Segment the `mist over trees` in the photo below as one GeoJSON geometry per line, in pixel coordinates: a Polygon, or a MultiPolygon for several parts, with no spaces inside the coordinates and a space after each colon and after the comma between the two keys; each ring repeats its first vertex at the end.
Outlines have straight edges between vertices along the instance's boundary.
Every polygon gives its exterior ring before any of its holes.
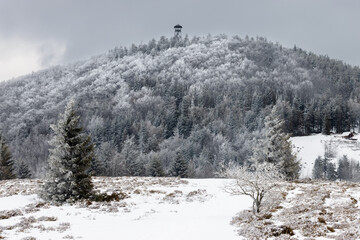
{"type": "Polygon", "coordinates": [[[92,170],[99,175],[115,176],[124,175],[172,175],[177,164],[186,167],[186,175],[190,177],[212,177],[222,161],[242,164],[251,158],[253,145],[265,137],[264,120],[275,104],[284,123],[285,132],[293,136],[314,133],[342,132],[358,127],[360,112],[359,95],[360,69],[330,58],[309,53],[299,48],[287,49],[264,38],[214,36],[177,39],[162,37],[158,40],[152,40],[147,44],[133,45],[129,48],[118,47],[88,60],[65,66],[58,66],[13,80],[0,83],[0,128],[8,142],[16,169],[25,162],[34,178],[43,175],[52,133],[49,126],[54,123],[71,97],[76,101],[84,130],[91,136],[95,145],[95,159],[92,163],[92,170]]]}

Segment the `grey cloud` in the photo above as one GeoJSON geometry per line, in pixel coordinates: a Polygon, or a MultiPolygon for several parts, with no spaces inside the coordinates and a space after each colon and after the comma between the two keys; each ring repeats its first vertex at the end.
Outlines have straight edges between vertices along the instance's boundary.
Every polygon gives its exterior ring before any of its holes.
{"type": "Polygon", "coordinates": [[[14,36],[27,39],[54,39],[67,44],[63,62],[79,60],[105,51],[118,45],[127,46],[133,43],[147,42],[162,35],[172,36],[172,26],[180,22],[184,27],[184,32],[190,35],[205,35],[209,33],[213,35],[224,33],[229,35],[252,36],[264,36],[273,41],[278,42],[290,48],[295,44],[303,49],[341,59],[352,64],[360,65],[360,59],[357,55],[360,50],[360,32],[356,27],[360,20],[360,1],[352,0],[343,1],[339,0],[285,0],[261,1],[239,0],[206,1],[192,0],[173,1],[169,0],[97,0],[53,0],[6,0],[0,2],[0,37],[9,37],[14,36]]]}

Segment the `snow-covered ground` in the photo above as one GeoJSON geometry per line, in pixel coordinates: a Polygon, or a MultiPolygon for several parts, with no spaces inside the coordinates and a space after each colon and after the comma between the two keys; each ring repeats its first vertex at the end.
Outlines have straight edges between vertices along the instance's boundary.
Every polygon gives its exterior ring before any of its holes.
{"type": "Polygon", "coordinates": [[[301,159],[302,167],[300,178],[306,178],[311,177],[315,159],[319,156],[323,157],[325,152],[325,144],[327,144],[335,154],[334,162],[336,163],[336,160],[344,155],[346,155],[351,159],[358,161],[360,161],[360,140],[359,142],[360,135],[355,135],[353,138],[357,140],[348,140],[341,137],[349,134],[345,133],[343,134],[326,135],[318,134],[309,136],[299,137],[292,137],[291,140],[294,147],[294,153],[295,151],[300,159],[301,159]]]}
{"type": "Polygon", "coordinates": [[[122,189],[129,197],[119,201],[101,203],[85,201],[71,205],[54,206],[43,202],[35,194],[41,180],[16,180],[0,181],[0,239],[20,240],[77,239],[91,240],[106,239],[158,239],[196,239],[219,240],[250,239],[360,239],[360,184],[341,182],[287,182],[279,183],[279,194],[273,194],[261,213],[255,217],[251,212],[251,199],[244,196],[232,196],[222,190],[232,180],[220,179],[201,179],[151,178],[136,177],[104,178],[94,178],[96,189],[106,192],[122,189]]]}
{"type": "MultiPolygon", "coordinates": [[[[259,236],[266,236],[270,239],[277,239],[277,234],[282,239],[290,239],[289,231],[295,239],[360,239],[360,210],[358,202],[360,201],[360,185],[356,183],[330,182],[297,182],[283,183],[282,198],[264,214],[256,217],[249,213],[252,203],[251,198],[244,196],[232,196],[224,191],[224,186],[233,180],[219,179],[192,179],[133,177],[105,178],[98,177],[93,179],[97,190],[104,192],[123,191],[129,197],[118,202],[100,203],[86,201],[72,205],[53,206],[40,200],[36,194],[42,180],[16,180],[0,181],[0,239],[22,240],[73,239],[95,240],[102,239],[158,239],[198,239],[263,239],[259,236]],[[239,233],[244,237],[239,237],[239,233]]],[[[311,177],[312,167],[317,156],[324,156],[326,142],[336,154],[335,160],[345,154],[351,159],[360,160],[360,142],[356,140],[347,140],[338,135],[327,136],[319,134],[305,137],[295,137],[291,139],[295,150],[302,161],[302,178],[311,177]]]]}
{"type": "MultiPolygon", "coordinates": [[[[23,181],[17,180],[0,182],[0,187],[4,191],[0,191],[0,238],[11,239],[83,239],[87,240],[112,239],[125,239],[129,240],[154,239],[160,240],[192,239],[239,239],[235,227],[229,223],[237,212],[251,207],[251,199],[243,196],[232,196],[222,190],[228,180],[218,179],[203,179],[199,180],[193,179],[182,180],[170,178],[95,178],[95,185],[103,191],[110,191],[120,188],[130,196],[126,199],[118,202],[104,203],[83,203],[74,205],[52,206],[42,203],[35,193],[38,184],[35,180],[33,185],[27,183],[26,187],[34,190],[27,189],[27,195],[17,194],[22,192],[21,187],[23,181]],[[11,196],[6,191],[10,185],[13,190],[11,196]],[[21,190],[14,190],[18,185],[21,190]]],[[[28,183],[31,180],[23,180],[28,183]]]]}

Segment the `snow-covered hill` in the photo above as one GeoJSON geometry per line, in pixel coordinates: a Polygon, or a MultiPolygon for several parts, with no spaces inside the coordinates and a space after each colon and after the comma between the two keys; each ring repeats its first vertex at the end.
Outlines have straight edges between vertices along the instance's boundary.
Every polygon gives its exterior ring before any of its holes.
{"type": "Polygon", "coordinates": [[[295,137],[291,138],[294,148],[294,152],[296,152],[302,164],[302,168],[300,178],[306,178],[311,177],[315,159],[319,156],[323,157],[325,152],[325,146],[327,145],[331,151],[333,155],[332,161],[337,164],[337,159],[345,155],[352,159],[356,161],[360,161],[360,142],[357,135],[354,136],[353,140],[349,140],[342,137],[346,136],[350,133],[344,133],[340,134],[327,135],[319,134],[301,137],[295,137]]]}
{"type": "Polygon", "coordinates": [[[287,131],[293,135],[306,135],[332,129],[338,132],[346,131],[359,123],[360,105],[356,99],[360,99],[360,69],[324,56],[318,56],[298,48],[288,49],[260,37],[255,39],[249,38],[219,36],[177,40],[163,37],[157,41],[153,40],[146,44],[134,45],[129,49],[117,48],[93,58],[66,66],[55,67],[5,82],[0,82],[0,130],[9,145],[16,169],[23,163],[28,165],[33,177],[42,177],[48,157],[49,147],[48,141],[53,133],[49,125],[56,123],[67,102],[71,99],[75,100],[84,130],[91,135],[93,141],[96,145],[97,167],[94,171],[100,176],[150,175],[150,161],[158,157],[166,173],[170,172],[176,153],[180,152],[193,167],[192,177],[213,177],[221,160],[242,163],[248,160],[264,125],[264,120],[276,103],[279,112],[284,119],[287,131]],[[128,169],[125,164],[126,146],[131,146],[137,164],[141,169],[128,169]],[[324,122],[324,116],[331,116],[331,121],[324,122]]]}

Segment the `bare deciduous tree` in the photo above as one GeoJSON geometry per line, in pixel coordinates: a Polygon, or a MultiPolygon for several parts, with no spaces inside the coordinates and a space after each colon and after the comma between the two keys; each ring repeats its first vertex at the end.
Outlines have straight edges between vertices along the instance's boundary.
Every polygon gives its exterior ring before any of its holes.
{"type": "Polygon", "coordinates": [[[264,199],[273,189],[279,185],[279,182],[283,180],[284,176],[280,173],[278,169],[274,164],[264,162],[262,163],[255,163],[250,166],[242,166],[231,163],[219,174],[222,176],[228,178],[234,179],[234,181],[226,186],[225,189],[228,192],[235,195],[243,195],[250,196],[253,201],[253,213],[255,214],[260,212],[260,208],[262,203],[264,199]]]}

